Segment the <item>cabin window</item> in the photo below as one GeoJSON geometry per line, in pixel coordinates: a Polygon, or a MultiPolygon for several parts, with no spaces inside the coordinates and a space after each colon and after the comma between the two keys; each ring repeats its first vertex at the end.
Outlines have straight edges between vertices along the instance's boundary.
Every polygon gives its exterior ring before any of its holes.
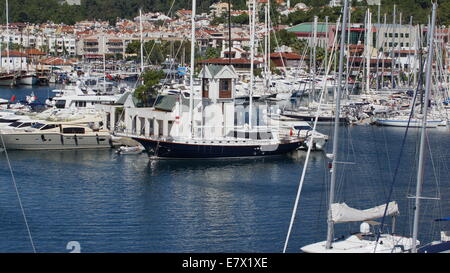
{"type": "Polygon", "coordinates": [[[219,84],[219,98],[231,98],[231,79],[220,79],[219,84]]]}
{"type": "Polygon", "coordinates": [[[209,97],[209,80],[207,79],[202,79],[202,97],[205,98],[209,97]]]}
{"type": "Polygon", "coordinates": [[[76,101],[75,104],[76,107],[86,107],[86,101],[76,101]]]}
{"type": "Polygon", "coordinates": [[[66,101],[64,100],[56,100],[55,107],[58,108],[65,108],[66,101]]]}
{"type": "Polygon", "coordinates": [[[32,125],[32,123],[22,123],[22,124],[18,126],[18,128],[27,127],[32,125]]]}
{"type": "Polygon", "coordinates": [[[65,134],[84,134],[85,132],[85,128],[75,127],[66,127],[65,129],[64,127],[62,132],[65,134]]]}
{"type": "Polygon", "coordinates": [[[32,126],[30,127],[37,129],[39,129],[45,126],[46,125],[41,123],[37,123],[32,126]]]}
{"type": "Polygon", "coordinates": [[[57,125],[53,124],[49,124],[41,128],[41,130],[47,130],[52,129],[57,127],[57,125]]]}
{"type": "Polygon", "coordinates": [[[8,126],[13,127],[19,127],[20,124],[21,126],[22,122],[19,122],[17,121],[12,123],[8,126]]]}

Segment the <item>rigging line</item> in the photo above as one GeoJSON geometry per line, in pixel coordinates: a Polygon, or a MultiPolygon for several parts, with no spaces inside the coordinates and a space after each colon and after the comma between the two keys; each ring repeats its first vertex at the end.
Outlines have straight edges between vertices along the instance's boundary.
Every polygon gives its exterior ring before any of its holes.
{"type": "Polygon", "coordinates": [[[12,168],[9,158],[6,146],[4,142],[3,135],[4,134],[0,134],[1,140],[2,140],[2,144],[4,148],[5,155],[8,163],[8,165],[13,182],[16,193],[19,203],[20,207],[24,220],[27,230],[31,245],[34,253],[36,253],[35,245],[34,244],[31,233],[26,216],[22,203],[18,189],[15,178],[12,168]]]}
{"type": "MultiPolygon", "coordinates": [[[[287,248],[288,243],[292,229],[299,201],[301,192],[303,185],[309,159],[314,139],[314,134],[311,134],[311,138],[306,157],[301,176],[301,178],[296,197],[294,206],[288,231],[283,250],[283,253],[285,253],[287,248]]],[[[313,127],[313,132],[316,130],[318,119],[321,110],[321,106],[322,100],[326,89],[326,83],[331,67],[331,63],[330,61],[326,72],[325,83],[321,92],[318,106],[313,127]]],[[[330,59],[333,59],[335,52],[335,46],[337,39],[337,34],[334,39],[333,45],[332,52],[330,59]]]]}
{"type": "MultiPolygon", "coordinates": [[[[441,195],[440,188],[439,178],[440,178],[439,172],[436,167],[430,144],[429,135],[426,131],[426,136],[427,146],[429,151],[429,155],[435,179],[434,178],[436,185],[436,197],[440,200],[441,195]]],[[[439,200],[438,202],[437,200],[435,207],[436,208],[432,211],[438,210],[437,217],[435,217],[435,219],[443,217],[442,208],[439,204],[439,200]]],[[[440,228],[442,223],[438,222],[433,222],[432,228],[435,229],[436,225],[440,228]]],[[[440,150],[438,148],[438,154],[440,150]]]]}
{"type": "MultiPolygon", "coordinates": [[[[147,55],[146,62],[149,61],[151,54],[156,44],[156,43],[154,40],[152,47],[147,55]]],[[[175,0],[173,0],[170,8],[166,15],[168,18],[168,16],[171,12],[175,2],[175,0]]],[[[143,77],[143,72],[138,78],[134,86],[135,89],[137,87],[137,83],[138,83],[140,78],[143,77]]],[[[165,18],[161,27],[164,27],[165,23],[166,25],[167,18],[165,18]]],[[[144,50],[146,51],[146,49],[144,45],[144,50]]],[[[143,40],[142,42],[145,44],[143,40]]],[[[141,17],[140,20],[142,19],[141,17]]],[[[144,52],[146,53],[148,52],[144,52]]]]}
{"type": "MultiPolygon", "coordinates": [[[[412,105],[404,135],[403,137],[399,155],[393,177],[386,204],[382,219],[381,224],[379,231],[377,235],[376,243],[374,248],[374,252],[375,252],[383,229],[384,223],[386,219],[386,215],[388,207],[389,201],[391,198],[396,180],[401,161],[401,158],[403,154],[407,136],[409,131],[410,125],[411,120],[413,115],[418,92],[422,83],[423,79],[422,74],[419,79],[419,82],[417,86],[412,105]]],[[[427,104],[426,108],[427,106],[428,108],[428,102],[426,102],[427,104]]]]}

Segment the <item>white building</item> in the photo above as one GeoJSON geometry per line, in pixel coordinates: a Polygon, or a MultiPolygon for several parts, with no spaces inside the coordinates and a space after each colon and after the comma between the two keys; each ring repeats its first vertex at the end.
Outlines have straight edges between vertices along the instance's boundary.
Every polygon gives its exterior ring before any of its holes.
{"type": "Polygon", "coordinates": [[[59,55],[66,55],[75,56],[77,51],[76,50],[76,41],[75,37],[65,36],[52,36],[47,39],[48,43],[49,52],[52,53],[59,55]]]}
{"type": "Polygon", "coordinates": [[[1,66],[0,67],[0,71],[3,72],[14,71],[27,70],[27,58],[26,54],[16,51],[2,51],[0,61],[1,66]]]}

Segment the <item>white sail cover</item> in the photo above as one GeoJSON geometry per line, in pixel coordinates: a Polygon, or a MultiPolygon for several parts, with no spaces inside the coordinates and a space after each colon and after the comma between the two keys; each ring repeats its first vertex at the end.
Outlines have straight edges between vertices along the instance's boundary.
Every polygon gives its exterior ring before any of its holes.
{"type": "MultiPolygon", "coordinates": [[[[331,205],[332,215],[332,220],[336,223],[353,222],[357,222],[375,219],[383,217],[386,208],[386,204],[364,210],[360,210],[349,207],[346,203],[335,203],[331,205]]],[[[398,204],[394,201],[393,201],[388,204],[388,208],[386,214],[386,216],[396,215],[399,214],[398,204]]]]}

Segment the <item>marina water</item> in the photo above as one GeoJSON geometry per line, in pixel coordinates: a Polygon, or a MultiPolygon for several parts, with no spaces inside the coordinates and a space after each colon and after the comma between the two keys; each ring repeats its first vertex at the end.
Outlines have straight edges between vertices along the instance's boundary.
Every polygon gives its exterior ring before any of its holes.
{"type": "MultiPolygon", "coordinates": [[[[112,150],[72,151],[7,151],[36,250],[40,252],[71,252],[66,247],[70,241],[78,241],[82,252],[203,252],[250,252],[277,253],[282,251],[306,154],[303,150],[289,155],[259,158],[191,160],[154,160],[145,155],[118,155],[112,150]]],[[[405,128],[395,128],[368,126],[343,127],[341,139],[342,165],[338,177],[337,199],[353,207],[364,209],[386,202],[391,188],[393,174],[398,164],[398,172],[391,199],[399,202],[400,214],[397,220],[396,234],[411,235],[414,200],[406,197],[415,193],[415,185],[418,129],[411,129],[405,142],[403,156],[399,158],[405,128]]],[[[420,240],[425,243],[439,238],[439,232],[450,227],[433,219],[450,215],[450,160],[448,128],[428,129],[428,137],[432,158],[427,157],[425,174],[424,197],[440,197],[439,201],[432,199],[423,201],[420,240]]],[[[310,161],[296,219],[287,252],[298,252],[301,246],[324,239],[326,235],[326,216],[329,168],[325,152],[314,152],[310,161]]],[[[5,155],[0,152],[0,252],[33,252],[5,155]]],[[[0,98],[10,99],[13,94],[21,101],[33,91],[42,103],[50,95],[52,87],[0,89],[0,98]]],[[[360,230],[357,225],[336,225],[336,237],[360,230]]],[[[321,124],[317,130],[332,137],[332,124],[321,124]]],[[[330,139],[326,152],[330,153],[332,141],[330,139]]]]}

